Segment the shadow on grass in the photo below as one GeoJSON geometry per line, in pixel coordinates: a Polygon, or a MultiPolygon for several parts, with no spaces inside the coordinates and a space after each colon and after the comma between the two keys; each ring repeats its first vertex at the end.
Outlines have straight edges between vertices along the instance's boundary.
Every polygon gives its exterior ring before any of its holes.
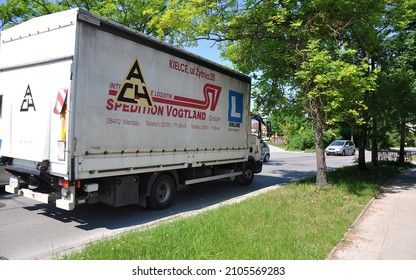
{"type": "MultiPolygon", "coordinates": [[[[395,185],[400,185],[401,189],[414,187],[414,184],[406,180],[401,180],[397,175],[411,168],[415,168],[415,165],[410,163],[400,164],[393,162],[380,162],[378,166],[374,166],[373,164],[367,164],[367,170],[359,170],[357,165],[350,166],[341,168],[328,172],[328,180],[331,187],[343,189],[347,190],[351,194],[359,195],[365,191],[370,191],[377,194],[383,186],[386,186],[391,180],[396,179],[395,185]]],[[[313,176],[302,180],[298,183],[305,184],[315,184],[316,180],[316,176],[313,176]]],[[[383,191],[397,191],[397,187],[395,188],[384,188],[383,191]]]]}

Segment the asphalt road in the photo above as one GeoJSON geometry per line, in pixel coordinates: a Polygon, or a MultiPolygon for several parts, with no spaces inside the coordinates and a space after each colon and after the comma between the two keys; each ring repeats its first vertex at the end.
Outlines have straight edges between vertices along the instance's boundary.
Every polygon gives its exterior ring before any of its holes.
{"type": "MultiPolygon", "coordinates": [[[[316,171],[316,161],[315,154],[282,151],[271,146],[271,160],[264,165],[262,173],[256,175],[251,186],[243,187],[228,181],[206,183],[184,188],[177,192],[174,204],[168,209],[160,211],[147,210],[134,206],[115,208],[101,204],[87,205],[80,205],[70,212],[58,209],[53,205],[39,204],[29,199],[22,197],[5,193],[0,193],[0,259],[28,260],[39,259],[50,259],[88,243],[106,236],[111,236],[130,229],[147,226],[184,215],[191,215],[222,203],[231,202],[259,192],[280,186],[293,180],[314,175],[316,171]]],[[[352,164],[356,157],[350,156],[344,157],[332,156],[327,158],[328,170],[352,164]]],[[[368,154],[367,159],[371,158],[368,154]]]]}

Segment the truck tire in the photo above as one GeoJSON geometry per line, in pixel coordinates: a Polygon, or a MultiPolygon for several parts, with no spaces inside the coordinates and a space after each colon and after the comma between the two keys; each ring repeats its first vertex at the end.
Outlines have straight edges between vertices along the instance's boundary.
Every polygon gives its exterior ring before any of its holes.
{"type": "Polygon", "coordinates": [[[255,170],[255,166],[253,162],[252,161],[248,161],[246,165],[242,175],[239,180],[239,184],[243,186],[247,186],[251,184],[254,178],[255,170]]]}
{"type": "Polygon", "coordinates": [[[174,179],[170,175],[166,174],[160,174],[157,178],[152,185],[150,195],[147,199],[147,204],[149,208],[157,210],[165,209],[169,207],[173,200],[176,188],[176,184],[174,179]]]}

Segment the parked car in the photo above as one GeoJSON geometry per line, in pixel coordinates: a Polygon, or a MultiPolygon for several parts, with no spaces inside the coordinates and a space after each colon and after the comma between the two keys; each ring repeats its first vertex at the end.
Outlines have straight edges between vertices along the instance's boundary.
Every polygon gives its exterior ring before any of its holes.
{"type": "Polygon", "coordinates": [[[336,140],[331,143],[326,149],[326,155],[344,155],[342,156],[349,155],[355,155],[356,148],[355,144],[351,141],[347,140],[336,140]]]}
{"type": "Polygon", "coordinates": [[[270,159],[270,149],[268,145],[265,141],[262,141],[262,151],[261,149],[262,157],[264,162],[268,162],[270,159]]]}

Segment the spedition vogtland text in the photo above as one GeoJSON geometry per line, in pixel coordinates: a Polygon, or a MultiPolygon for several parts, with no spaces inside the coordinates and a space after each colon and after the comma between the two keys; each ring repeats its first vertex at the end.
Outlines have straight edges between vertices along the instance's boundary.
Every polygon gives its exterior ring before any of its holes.
{"type": "Polygon", "coordinates": [[[144,107],[136,105],[132,105],[117,103],[112,99],[108,99],[106,109],[112,111],[119,111],[133,113],[143,114],[164,116],[165,114],[169,117],[185,118],[187,119],[206,120],[206,113],[202,111],[193,110],[191,109],[177,108],[169,105],[165,106],[160,106],[156,105],[153,107],[144,107]]]}

